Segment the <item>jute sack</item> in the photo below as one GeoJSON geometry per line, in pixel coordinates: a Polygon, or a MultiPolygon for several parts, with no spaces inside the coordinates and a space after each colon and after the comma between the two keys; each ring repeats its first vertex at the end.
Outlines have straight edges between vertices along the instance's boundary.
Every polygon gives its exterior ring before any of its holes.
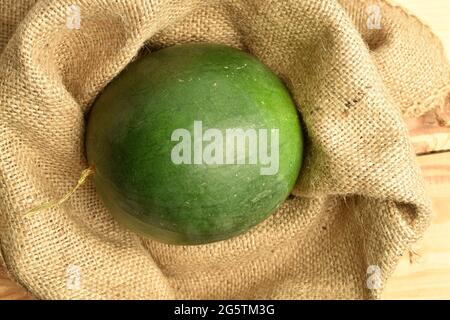
{"type": "Polygon", "coordinates": [[[400,257],[423,233],[429,222],[431,210],[402,115],[417,116],[440,105],[449,91],[449,67],[439,41],[415,18],[385,2],[369,1],[227,0],[223,1],[177,0],[49,0],[35,1],[2,0],[0,11],[0,198],[1,251],[10,275],[40,299],[73,299],[256,298],[377,298],[400,257]],[[193,41],[225,43],[248,51],[266,64],[285,81],[298,105],[307,135],[306,156],[299,181],[292,195],[274,215],[247,233],[231,240],[200,246],[170,246],[142,238],[122,228],[107,214],[90,180],[62,205],[26,217],[23,213],[37,204],[59,198],[74,185],[86,164],[84,152],[84,124],[91,102],[107,84],[136,57],[166,46],[193,41]],[[80,29],[72,15],[78,12],[80,16],[80,29]]]}

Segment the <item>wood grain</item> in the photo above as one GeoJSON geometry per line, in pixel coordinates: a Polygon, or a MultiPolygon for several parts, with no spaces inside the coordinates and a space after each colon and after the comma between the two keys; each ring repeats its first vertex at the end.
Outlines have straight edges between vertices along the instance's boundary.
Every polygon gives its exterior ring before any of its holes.
{"type": "MultiPolygon", "coordinates": [[[[437,151],[450,151],[450,127],[443,126],[437,119],[435,111],[432,111],[420,117],[406,120],[411,138],[412,144],[416,154],[425,154],[437,151]]],[[[450,110],[446,113],[450,116],[450,110]]]]}

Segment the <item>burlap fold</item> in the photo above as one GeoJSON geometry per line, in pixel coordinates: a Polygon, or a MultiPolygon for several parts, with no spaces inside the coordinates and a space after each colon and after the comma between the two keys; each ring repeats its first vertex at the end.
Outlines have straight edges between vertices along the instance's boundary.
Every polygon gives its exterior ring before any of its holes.
{"type": "Polygon", "coordinates": [[[39,298],[123,299],[206,298],[377,298],[400,257],[410,245],[421,236],[429,221],[431,208],[401,115],[419,115],[435,107],[449,92],[449,66],[439,42],[417,19],[383,2],[347,0],[299,1],[236,0],[214,1],[123,0],[111,1],[89,0],[0,0],[0,204],[1,248],[9,273],[39,298]],[[22,214],[32,206],[59,197],[72,187],[86,163],[84,152],[85,117],[94,98],[132,59],[162,47],[193,41],[225,43],[250,52],[274,70],[286,83],[296,101],[306,129],[307,145],[304,166],[293,194],[273,216],[246,234],[230,240],[202,246],[170,246],[142,238],[122,228],[107,213],[89,180],[66,204],[26,217],[22,214]],[[70,18],[79,8],[80,28],[70,18]]]}

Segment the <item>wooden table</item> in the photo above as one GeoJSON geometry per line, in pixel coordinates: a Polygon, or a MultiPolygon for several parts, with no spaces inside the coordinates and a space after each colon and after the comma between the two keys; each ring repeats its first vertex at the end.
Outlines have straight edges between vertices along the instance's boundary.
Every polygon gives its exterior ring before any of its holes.
{"type": "MultiPolygon", "coordinates": [[[[383,297],[385,299],[450,299],[450,128],[439,128],[437,124],[430,120],[429,115],[419,119],[409,120],[412,138],[418,155],[418,160],[427,184],[428,191],[433,201],[435,216],[432,224],[426,233],[423,240],[415,248],[417,255],[412,256],[406,255],[400,262],[394,274],[388,281],[383,297]],[[429,153],[437,149],[439,153],[429,153]]],[[[448,54],[450,51],[450,24],[447,19],[450,12],[450,0],[392,0],[393,3],[401,4],[427,23],[442,40],[448,54]]],[[[27,292],[8,279],[4,270],[0,266],[0,299],[30,299],[31,297],[27,292]]]]}

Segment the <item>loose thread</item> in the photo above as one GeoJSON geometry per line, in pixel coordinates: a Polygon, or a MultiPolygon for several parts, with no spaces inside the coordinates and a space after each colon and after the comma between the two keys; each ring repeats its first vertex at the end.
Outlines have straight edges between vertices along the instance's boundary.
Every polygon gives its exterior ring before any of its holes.
{"type": "Polygon", "coordinates": [[[95,169],[92,165],[86,169],[83,170],[79,179],[75,187],[73,188],[68,192],[61,198],[59,200],[55,200],[44,203],[33,208],[27,211],[25,214],[26,217],[39,212],[43,210],[49,209],[60,205],[67,201],[77,190],[79,188],[86,182],[87,178],[95,173],[95,169]]]}

